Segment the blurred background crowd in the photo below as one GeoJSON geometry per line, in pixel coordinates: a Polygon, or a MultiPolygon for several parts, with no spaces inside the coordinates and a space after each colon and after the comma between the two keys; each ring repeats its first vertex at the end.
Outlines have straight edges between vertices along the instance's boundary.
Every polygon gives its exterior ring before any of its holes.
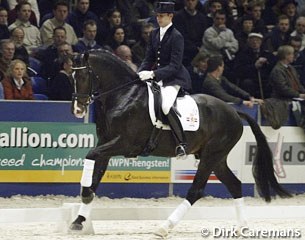
{"type": "MultiPolygon", "coordinates": [[[[305,0],[176,0],[173,24],[180,31],[184,38],[184,56],[183,63],[191,75],[192,85],[191,93],[208,93],[229,102],[251,106],[248,101],[273,97],[284,98],[305,98],[305,0]]],[[[0,99],[29,99],[71,100],[73,89],[71,81],[72,65],[71,54],[84,52],[88,50],[102,48],[111,51],[124,61],[136,72],[143,59],[151,31],[158,27],[154,11],[157,0],[77,0],[73,1],[35,0],[0,0],[0,99]]]]}

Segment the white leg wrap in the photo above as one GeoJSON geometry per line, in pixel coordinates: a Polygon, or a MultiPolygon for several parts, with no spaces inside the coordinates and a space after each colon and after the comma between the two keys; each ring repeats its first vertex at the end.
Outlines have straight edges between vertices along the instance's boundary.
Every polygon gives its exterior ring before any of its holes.
{"type": "Polygon", "coordinates": [[[88,204],[81,203],[81,205],[79,209],[78,215],[80,215],[86,218],[87,219],[90,215],[92,208],[92,206],[93,202],[92,202],[88,204]]]}
{"type": "Polygon", "coordinates": [[[92,178],[93,172],[95,161],[87,159],[85,159],[83,168],[81,182],[81,186],[86,187],[90,187],[92,184],[92,178]]]}
{"type": "Polygon", "coordinates": [[[246,217],[245,219],[244,203],[244,199],[242,198],[237,198],[239,199],[234,199],[234,203],[237,219],[239,226],[246,226],[247,224],[246,217]]]}
{"type": "Polygon", "coordinates": [[[191,205],[188,200],[185,199],[174,211],[168,218],[169,223],[170,221],[170,226],[168,227],[172,228],[182,219],[187,212],[191,206],[191,205]]]}

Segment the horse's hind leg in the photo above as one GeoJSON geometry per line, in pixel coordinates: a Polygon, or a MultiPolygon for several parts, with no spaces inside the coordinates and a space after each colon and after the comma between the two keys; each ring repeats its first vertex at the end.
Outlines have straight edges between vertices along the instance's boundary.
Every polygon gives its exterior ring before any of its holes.
{"type": "Polygon", "coordinates": [[[202,192],[207,182],[212,170],[219,161],[219,160],[223,158],[224,154],[222,151],[217,151],[216,146],[212,140],[204,149],[200,155],[200,162],[193,182],[191,187],[188,192],[186,198],[174,211],[163,224],[159,228],[154,234],[158,236],[165,237],[168,235],[168,231],[178,224],[178,223],[183,217],[189,209],[196,201],[202,197],[202,192]]]}
{"type": "Polygon", "coordinates": [[[213,169],[213,170],[218,179],[225,185],[230,193],[234,199],[234,204],[237,217],[237,221],[239,226],[246,226],[247,222],[245,217],[244,206],[244,200],[242,196],[242,188],[241,181],[236,177],[228,166],[227,164],[226,157],[213,169]]]}

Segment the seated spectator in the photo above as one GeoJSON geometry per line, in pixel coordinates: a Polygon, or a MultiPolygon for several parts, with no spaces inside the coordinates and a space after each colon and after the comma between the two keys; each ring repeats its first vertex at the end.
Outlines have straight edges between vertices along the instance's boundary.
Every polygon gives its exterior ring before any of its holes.
{"type": "Polygon", "coordinates": [[[221,0],[210,0],[206,2],[206,7],[208,11],[207,13],[203,12],[203,14],[206,14],[206,20],[207,22],[206,27],[211,27],[213,25],[214,21],[213,21],[215,13],[218,11],[223,10],[223,1],[221,0]]]}
{"type": "Polygon", "coordinates": [[[53,44],[45,48],[40,49],[35,55],[35,56],[41,63],[42,64],[41,69],[41,74],[43,78],[47,79],[50,77],[49,74],[50,73],[49,68],[57,57],[58,57],[58,53],[57,50],[58,46],[64,43],[66,43],[66,32],[65,28],[61,27],[58,27],[53,30],[53,44]]]}
{"type": "Polygon", "coordinates": [[[9,39],[4,39],[0,41],[0,63],[0,81],[4,79],[7,75],[7,71],[11,62],[13,59],[15,51],[15,45],[13,41],[9,39]]]}
{"type": "Polygon", "coordinates": [[[72,70],[72,64],[73,64],[72,60],[69,56],[65,56],[61,58],[60,69],[60,70],[54,78],[50,81],[49,86],[49,91],[48,95],[50,100],[52,100],[71,101],[74,90],[71,78],[72,70]]]}
{"type": "MultiPolygon", "coordinates": [[[[97,26],[101,25],[100,21],[97,15],[91,11],[89,9],[90,4],[90,0],[77,0],[76,3],[76,7],[68,16],[66,22],[70,24],[73,28],[77,37],[79,38],[83,36],[83,27],[85,22],[89,20],[91,20],[95,21],[97,26]]],[[[100,28],[98,32],[101,31],[100,28]]]]}
{"type": "Polygon", "coordinates": [[[96,43],[95,39],[97,32],[97,26],[95,21],[93,20],[88,20],[84,22],[83,27],[83,36],[78,42],[75,46],[74,44],[74,50],[77,52],[82,53],[91,49],[98,49],[103,47],[96,43]]]}
{"type": "Polygon", "coordinates": [[[298,36],[302,38],[302,46],[301,50],[303,50],[305,47],[305,17],[302,16],[297,18],[296,23],[295,30],[289,35],[293,37],[295,36],[298,36]]]}
{"type": "Polygon", "coordinates": [[[177,30],[181,33],[184,38],[184,49],[183,64],[186,66],[190,65],[191,60],[196,56],[201,45],[202,39],[204,32],[207,28],[207,21],[205,16],[201,12],[197,11],[196,7],[198,3],[198,0],[194,0],[190,1],[186,0],[184,2],[184,8],[179,11],[175,15],[173,19],[173,23],[177,30]]]}
{"type": "Polygon", "coordinates": [[[27,66],[29,63],[29,55],[25,46],[24,45],[24,37],[25,35],[23,29],[19,27],[17,27],[11,31],[11,38],[10,38],[15,44],[15,51],[13,60],[14,59],[19,59],[26,63],[27,66]]]}
{"type": "Polygon", "coordinates": [[[114,51],[121,45],[127,45],[127,42],[125,38],[125,32],[123,27],[119,26],[120,27],[116,27],[111,30],[110,36],[107,42],[107,46],[109,47],[114,51]]]}
{"type": "Polygon", "coordinates": [[[284,0],[284,1],[280,7],[281,12],[288,17],[290,24],[289,32],[292,32],[294,27],[296,23],[296,19],[298,18],[297,9],[297,7],[298,3],[294,0],[284,0]]]}
{"type": "Polygon", "coordinates": [[[66,35],[67,39],[66,40],[69,44],[73,45],[77,43],[78,41],[77,37],[72,26],[64,21],[67,19],[69,6],[68,5],[65,1],[59,1],[54,5],[53,10],[54,17],[45,21],[41,27],[40,29],[42,41],[47,47],[53,43],[53,30],[57,27],[61,26],[62,27],[66,30],[66,35]]]}
{"type": "Polygon", "coordinates": [[[132,55],[131,50],[128,46],[124,45],[120,45],[115,51],[115,54],[121,59],[135,72],[136,72],[138,67],[132,61],[132,55]]]}
{"type": "MultiPolygon", "coordinates": [[[[263,19],[262,18],[262,4],[256,1],[251,1],[247,6],[247,10],[246,14],[252,16],[254,25],[252,31],[255,32],[260,33],[264,36],[267,32],[267,29],[263,19]]],[[[242,17],[240,17],[236,22],[234,28],[234,32],[236,32],[242,27],[241,25],[242,17]]]]}
{"type": "Polygon", "coordinates": [[[99,44],[104,43],[108,42],[106,41],[111,37],[110,35],[110,31],[111,33],[113,29],[119,27],[123,25],[121,16],[121,12],[116,8],[114,8],[108,10],[102,22],[102,30],[101,39],[98,40],[99,44]]]}
{"type": "Polygon", "coordinates": [[[290,37],[289,28],[290,30],[290,24],[289,19],[286,15],[282,15],[278,17],[278,22],[276,27],[272,29],[272,31],[266,35],[264,42],[264,49],[269,51],[276,55],[277,50],[280,46],[285,45],[287,45],[290,37]]]}
{"type": "Polygon", "coordinates": [[[203,35],[201,50],[204,51],[211,56],[214,55],[220,55],[224,54],[228,58],[232,57],[238,50],[238,41],[236,40],[232,31],[226,27],[226,16],[224,12],[222,11],[217,11],[215,14],[214,18],[214,22],[213,26],[209,28],[204,32],[204,37],[203,35]]]}
{"type": "Polygon", "coordinates": [[[251,108],[253,107],[254,99],[251,95],[238,87],[229,81],[223,76],[222,76],[224,68],[224,62],[222,56],[214,56],[209,58],[208,63],[207,71],[207,75],[203,83],[203,93],[211,95],[220,99],[226,102],[230,102],[236,104],[242,104],[246,106],[251,108]]]}
{"type": "MultiPolygon", "coordinates": [[[[17,9],[16,6],[21,3],[25,3],[26,2],[31,6],[33,5],[29,2],[35,2],[33,1],[21,0],[17,0],[15,1],[14,2],[14,8],[9,8],[11,9],[8,13],[8,25],[10,25],[14,23],[18,17],[17,9]]],[[[37,17],[32,9],[31,9],[29,13],[29,14],[28,18],[31,24],[37,27],[39,26],[38,24],[37,17]]],[[[36,4],[37,6],[37,1],[36,4]]],[[[13,2],[12,0],[11,2],[13,2]]]]}
{"type": "Polygon", "coordinates": [[[187,69],[189,71],[192,83],[192,94],[202,93],[202,88],[203,82],[206,76],[207,64],[208,59],[208,55],[203,52],[199,52],[194,58],[191,63],[191,67],[190,65],[187,69]]]}
{"type": "Polygon", "coordinates": [[[30,23],[29,19],[31,10],[31,5],[27,2],[21,1],[20,3],[16,5],[16,9],[17,17],[16,21],[10,25],[9,24],[9,29],[10,31],[15,28],[18,27],[22,28],[24,32],[25,36],[24,37],[24,45],[27,49],[27,51],[31,54],[33,49],[34,49],[40,46],[41,44],[40,32],[38,28],[30,23]]]}
{"type": "Polygon", "coordinates": [[[246,48],[248,39],[248,35],[253,31],[254,25],[252,16],[246,15],[242,17],[241,22],[241,29],[237,29],[235,34],[235,38],[237,39],[239,47],[239,51],[240,51],[246,48]]]}
{"type": "Polygon", "coordinates": [[[289,45],[293,47],[294,49],[294,60],[291,64],[296,70],[298,73],[299,79],[302,85],[305,86],[305,50],[303,49],[302,51],[300,50],[302,46],[302,39],[298,36],[294,36],[296,37],[291,37],[290,42],[289,40],[289,45]]]}
{"type": "Polygon", "coordinates": [[[271,72],[270,77],[270,82],[272,86],[272,97],[281,99],[286,100],[291,100],[294,98],[300,98],[305,99],[305,89],[300,83],[296,69],[291,65],[294,59],[294,50],[292,46],[283,45],[278,50],[278,62],[271,72]]]}
{"type": "Polygon", "coordinates": [[[268,80],[270,72],[275,64],[275,57],[272,53],[262,50],[262,44],[263,36],[258,33],[250,33],[248,37],[248,43],[247,47],[236,55],[234,66],[234,71],[239,81],[239,86],[244,90],[250,93],[254,97],[263,99],[270,96],[270,85],[268,80]]]}
{"type": "Polygon", "coordinates": [[[16,100],[33,100],[33,93],[32,88],[31,81],[26,75],[26,66],[24,62],[18,59],[17,59],[15,60],[14,60],[10,63],[8,71],[8,75],[2,82],[4,90],[5,99],[16,100]]]}
{"type": "Polygon", "coordinates": [[[0,7],[0,40],[3,39],[7,39],[11,36],[10,35],[7,24],[8,13],[6,9],[2,7],[0,7]]]}
{"type": "Polygon", "coordinates": [[[142,62],[145,56],[146,49],[148,42],[150,38],[150,35],[153,29],[153,25],[150,23],[146,23],[142,25],[141,32],[141,37],[139,41],[132,46],[131,51],[132,49],[133,58],[136,64],[139,66],[142,62]]]}

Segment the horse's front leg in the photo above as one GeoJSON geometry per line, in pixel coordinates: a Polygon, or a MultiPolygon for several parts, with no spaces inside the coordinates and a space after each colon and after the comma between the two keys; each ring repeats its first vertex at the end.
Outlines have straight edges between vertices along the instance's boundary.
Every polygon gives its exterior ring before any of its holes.
{"type": "Polygon", "coordinates": [[[87,154],[84,164],[81,181],[81,196],[82,202],[78,213],[78,217],[73,221],[70,227],[71,230],[83,230],[83,223],[89,216],[91,212],[92,206],[92,202],[94,198],[97,188],[103,176],[106,171],[109,161],[110,157],[114,155],[119,155],[118,149],[120,149],[118,142],[119,138],[118,137],[110,141],[105,144],[98,146],[87,154]]]}

